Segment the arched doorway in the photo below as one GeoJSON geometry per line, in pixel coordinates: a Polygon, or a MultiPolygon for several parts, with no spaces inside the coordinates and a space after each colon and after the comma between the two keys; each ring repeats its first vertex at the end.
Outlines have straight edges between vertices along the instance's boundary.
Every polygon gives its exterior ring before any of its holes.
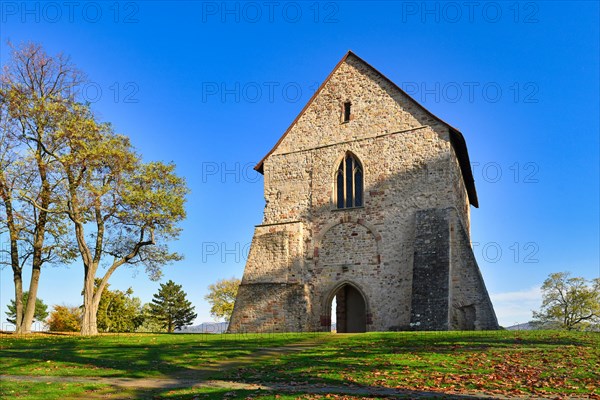
{"type": "Polygon", "coordinates": [[[332,301],[332,307],[335,303],[335,309],[331,313],[336,315],[336,331],[339,333],[355,333],[366,332],[367,318],[366,302],[361,292],[353,286],[348,284],[345,284],[336,291],[332,301]]]}

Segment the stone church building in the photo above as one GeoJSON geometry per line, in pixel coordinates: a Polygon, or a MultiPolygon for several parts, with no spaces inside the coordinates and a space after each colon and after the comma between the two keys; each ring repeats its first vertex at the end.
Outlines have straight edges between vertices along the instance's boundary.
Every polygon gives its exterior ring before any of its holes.
{"type": "Polygon", "coordinates": [[[348,51],[273,148],[255,167],[264,177],[264,194],[266,202],[262,224],[256,226],[246,266],[229,327],[229,332],[256,332],[329,331],[331,327],[332,301],[336,299],[337,332],[403,330],[463,330],[498,329],[497,319],[470,244],[470,207],[479,205],[465,140],[460,132],[428,111],[387,78],[352,52],[348,51]]]}

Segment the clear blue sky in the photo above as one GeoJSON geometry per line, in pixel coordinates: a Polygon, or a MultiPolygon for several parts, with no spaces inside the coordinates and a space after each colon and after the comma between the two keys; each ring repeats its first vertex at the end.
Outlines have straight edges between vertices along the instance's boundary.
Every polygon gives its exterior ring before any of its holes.
{"type": "MultiPolygon", "coordinates": [[[[467,2],[228,2],[173,1],[93,2],[3,2],[0,6],[1,63],[8,59],[7,42],[39,41],[51,55],[64,51],[91,78],[86,93],[100,117],[113,123],[117,131],[128,135],[146,160],[174,161],[191,188],[183,236],[172,247],[185,255],[185,260],[164,269],[165,277],[181,284],[198,311],[198,322],[211,320],[204,298],[207,286],[220,278],[241,277],[254,225],[260,224],[264,204],[262,179],[251,168],[274,144],[345,52],[351,49],[414,96],[423,105],[464,133],[471,157],[481,208],[472,210],[472,240],[476,242],[475,253],[502,325],[527,321],[539,301],[539,286],[549,273],[568,270],[587,278],[599,277],[599,7],[597,1],[467,2]]],[[[80,304],[83,272],[80,264],[42,270],[39,295],[47,304],[80,304]]],[[[146,303],[160,284],[149,280],[142,271],[124,268],[112,277],[111,288],[131,288],[146,303]]],[[[2,318],[13,293],[11,270],[0,270],[0,307],[2,318]]]]}

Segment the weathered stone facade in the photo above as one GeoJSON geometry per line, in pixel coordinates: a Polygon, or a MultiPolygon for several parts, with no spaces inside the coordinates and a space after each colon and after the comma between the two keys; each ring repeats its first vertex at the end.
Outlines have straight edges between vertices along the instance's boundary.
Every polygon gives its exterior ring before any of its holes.
{"type": "Polygon", "coordinates": [[[479,206],[465,143],[461,133],[430,113],[380,73],[350,51],[340,62],[272,150],[256,167],[264,176],[266,206],[263,223],[256,227],[248,259],[229,328],[230,332],[297,331],[330,330],[332,299],[337,295],[337,318],[351,331],[383,331],[393,329],[496,329],[497,321],[470,245],[469,224],[469,205],[479,206]],[[362,193],[359,207],[339,208],[336,202],[336,178],[340,164],[348,156],[355,160],[360,169],[362,186],[354,183],[355,190],[362,193]]]}

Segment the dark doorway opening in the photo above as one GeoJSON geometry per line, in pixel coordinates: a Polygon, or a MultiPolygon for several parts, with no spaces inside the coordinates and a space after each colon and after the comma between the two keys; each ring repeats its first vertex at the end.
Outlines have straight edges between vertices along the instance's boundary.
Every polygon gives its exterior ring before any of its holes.
{"type": "Polygon", "coordinates": [[[367,315],[366,310],[366,302],[360,291],[351,285],[346,284],[337,290],[331,305],[336,307],[331,312],[336,315],[336,331],[339,333],[355,333],[366,332],[367,315]]]}

